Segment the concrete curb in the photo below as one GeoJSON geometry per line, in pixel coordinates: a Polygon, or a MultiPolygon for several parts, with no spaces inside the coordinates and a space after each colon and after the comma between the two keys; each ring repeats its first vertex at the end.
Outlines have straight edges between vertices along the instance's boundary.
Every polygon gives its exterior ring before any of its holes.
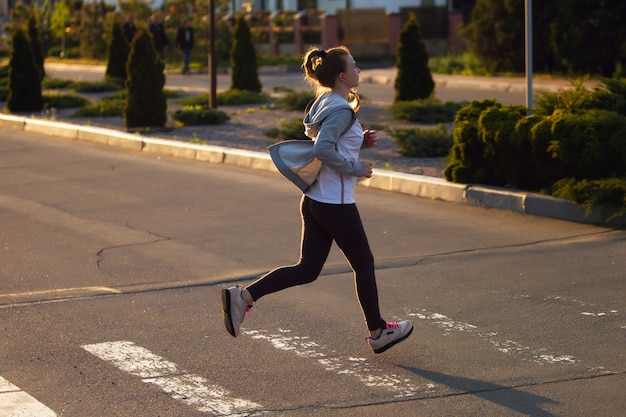
{"type": "MultiPolygon", "coordinates": [[[[439,178],[375,169],[373,177],[359,182],[361,186],[419,197],[509,211],[581,223],[620,227],[626,225],[626,216],[611,218],[613,211],[603,207],[595,207],[589,212],[573,202],[533,193],[480,185],[455,184],[439,178]]],[[[0,127],[93,143],[130,150],[164,155],[217,164],[226,164],[253,169],[278,172],[267,153],[207,145],[193,144],[173,140],[154,138],[109,129],[7,115],[0,115],[0,127]]]]}

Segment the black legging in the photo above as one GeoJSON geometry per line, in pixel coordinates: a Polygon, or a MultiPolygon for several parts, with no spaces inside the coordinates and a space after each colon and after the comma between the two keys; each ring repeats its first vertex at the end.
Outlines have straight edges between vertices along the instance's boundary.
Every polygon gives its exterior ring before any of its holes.
{"type": "Polygon", "coordinates": [[[301,201],[302,231],[301,253],[299,261],[296,265],[280,267],[263,276],[247,288],[255,301],[268,294],[294,286],[310,283],[317,279],[327,258],[334,240],[349,262],[355,274],[355,284],[358,297],[369,330],[376,330],[385,325],[380,315],[377,288],[374,269],[374,261],[356,204],[328,204],[315,201],[304,195],[301,201]]]}

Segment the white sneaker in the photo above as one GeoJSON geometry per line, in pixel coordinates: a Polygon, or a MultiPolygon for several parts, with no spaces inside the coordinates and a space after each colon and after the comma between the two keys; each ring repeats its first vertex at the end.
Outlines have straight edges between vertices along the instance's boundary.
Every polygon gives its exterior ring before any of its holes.
{"type": "Polygon", "coordinates": [[[240,326],[244,319],[246,312],[250,311],[251,306],[246,304],[242,297],[243,288],[240,285],[222,290],[222,301],[224,322],[227,330],[233,337],[237,337],[240,333],[240,326]]]}
{"type": "Polygon", "coordinates": [[[413,326],[412,322],[407,320],[408,321],[396,322],[386,322],[386,327],[377,338],[368,337],[367,341],[376,354],[382,353],[393,346],[409,337],[413,330],[413,326]]]}

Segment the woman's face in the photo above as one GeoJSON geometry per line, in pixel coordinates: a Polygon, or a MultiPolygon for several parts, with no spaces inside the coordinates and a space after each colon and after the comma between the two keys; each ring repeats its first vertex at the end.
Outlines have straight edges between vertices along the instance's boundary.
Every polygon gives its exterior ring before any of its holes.
{"type": "Polygon", "coordinates": [[[359,83],[359,76],[360,70],[357,65],[353,57],[350,54],[345,57],[346,64],[346,68],[344,72],[345,80],[343,80],[349,88],[354,88],[358,87],[359,83]]]}

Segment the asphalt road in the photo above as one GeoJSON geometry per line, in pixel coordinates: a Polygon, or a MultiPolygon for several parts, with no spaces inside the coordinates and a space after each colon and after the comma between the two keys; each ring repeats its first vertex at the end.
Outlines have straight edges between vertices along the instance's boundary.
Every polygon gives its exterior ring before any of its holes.
{"type": "Polygon", "coordinates": [[[241,338],[231,338],[223,327],[219,294],[222,287],[245,282],[273,267],[296,261],[300,235],[297,189],[276,174],[141,154],[15,131],[0,131],[0,331],[0,416],[16,415],[14,407],[31,407],[30,416],[196,416],[219,415],[328,416],[621,416],[624,408],[626,325],[626,232],[361,188],[356,195],[376,259],[382,311],[388,319],[413,319],[416,328],[411,338],[382,355],[373,355],[364,341],[366,332],[354,293],[351,272],[335,248],[319,281],[261,299],[246,320],[241,338]]]}

